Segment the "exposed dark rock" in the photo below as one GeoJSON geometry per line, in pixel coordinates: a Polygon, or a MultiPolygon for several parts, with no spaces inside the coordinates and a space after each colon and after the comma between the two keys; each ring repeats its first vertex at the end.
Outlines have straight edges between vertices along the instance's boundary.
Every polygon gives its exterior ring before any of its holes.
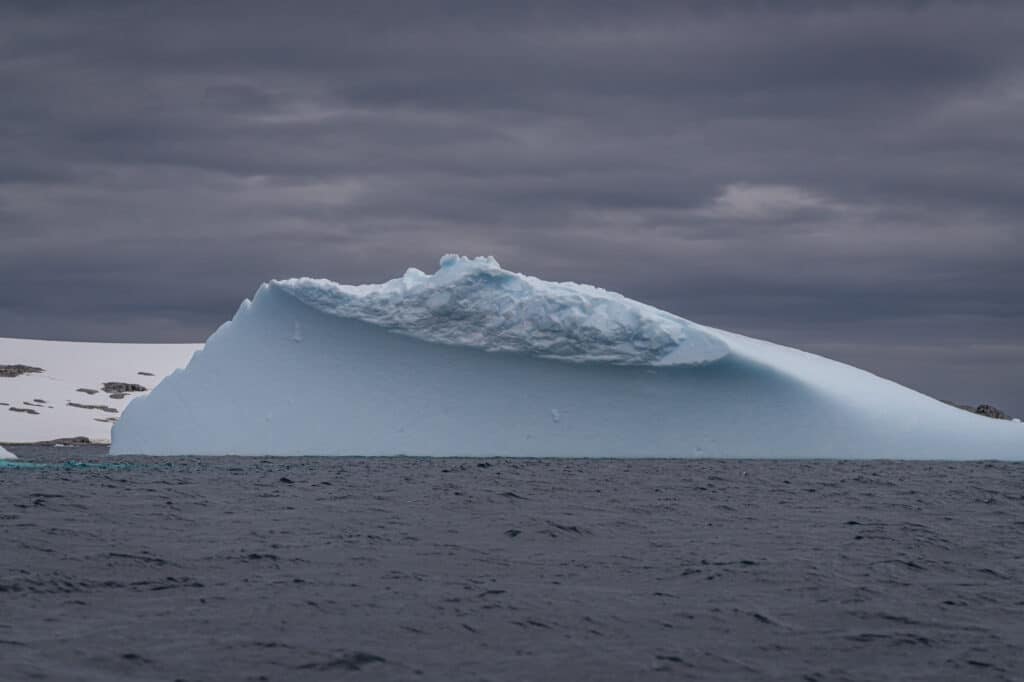
{"type": "Polygon", "coordinates": [[[87,437],[81,436],[69,437],[55,439],[47,441],[43,441],[36,443],[32,443],[35,445],[65,445],[69,446],[74,445],[87,445],[91,444],[91,440],[87,437]]]}
{"type": "Polygon", "coordinates": [[[0,377],[7,378],[13,378],[24,374],[39,373],[45,371],[41,368],[18,364],[14,364],[12,365],[0,365],[0,377]]]}
{"type": "Polygon", "coordinates": [[[968,405],[965,405],[943,400],[944,403],[972,413],[991,418],[997,419],[1008,420],[1013,418],[1001,410],[989,404],[981,404],[976,407],[968,405]]]}
{"type": "Polygon", "coordinates": [[[29,408],[22,408],[10,406],[8,411],[24,413],[35,415],[39,415],[39,412],[33,409],[29,408]]]}
{"type": "Polygon", "coordinates": [[[77,392],[81,392],[86,394],[93,395],[99,392],[99,391],[95,389],[85,388],[79,388],[78,387],[77,392]]]}
{"type": "Polygon", "coordinates": [[[111,393],[107,395],[111,399],[117,399],[119,400],[124,398],[126,394],[124,393],[111,393]]]}
{"type": "Polygon", "coordinates": [[[133,383],[117,382],[104,382],[101,389],[108,394],[123,394],[131,392],[144,392],[148,390],[145,386],[133,383]]]}
{"type": "Polygon", "coordinates": [[[87,437],[81,436],[75,437],[67,437],[44,441],[28,442],[0,442],[0,445],[25,446],[74,446],[91,445],[92,441],[87,437]]]}
{"type": "Polygon", "coordinates": [[[82,404],[74,402],[68,402],[67,405],[73,407],[85,409],[95,409],[100,410],[106,412],[114,413],[118,412],[117,408],[110,407],[105,405],[100,405],[82,404]]]}
{"type": "Polygon", "coordinates": [[[150,372],[140,371],[136,374],[143,376],[154,376],[154,374],[150,372]]]}
{"type": "Polygon", "coordinates": [[[987,404],[981,404],[973,411],[977,414],[992,418],[1008,420],[1010,416],[997,408],[987,404]]]}

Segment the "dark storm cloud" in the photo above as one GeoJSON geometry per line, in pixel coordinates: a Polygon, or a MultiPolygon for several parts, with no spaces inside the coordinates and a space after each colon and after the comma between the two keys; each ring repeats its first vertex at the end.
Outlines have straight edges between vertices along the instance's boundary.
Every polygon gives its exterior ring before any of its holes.
{"type": "Polygon", "coordinates": [[[202,339],[265,279],[305,273],[349,281],[379,281],[413,265],[430,271],[443,251],[495,254],[505,265],[550,278],[583,280],[620,290],[694,319],[824,352],[945,397],[996,402],[1024,414],[1024,306],[1024,185],[1020,171],[1024,154],[1024,8],[1017,3],[890,2],[522,3],[441,2],[301,3],[31,3],[5,3],[0,15],[0,335],[129,340],[202,339]]]}

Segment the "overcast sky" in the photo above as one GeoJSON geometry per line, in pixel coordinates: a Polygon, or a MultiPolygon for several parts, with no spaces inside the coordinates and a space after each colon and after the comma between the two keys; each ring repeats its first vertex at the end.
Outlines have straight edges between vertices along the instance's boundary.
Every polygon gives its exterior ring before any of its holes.
{"type": "Polygon", "coordinates": [[[602,285],[701,322],[825,353],[950,400],[990,403],[1024,413],[1024,3],[832,2],[387,2],[5,2],[0,9],[0,336],[129,341],[201,341],[266,279],[310,274],[347,282],[381,281],[414,266],[431,272],[444,252],[495,255],[504,266],[551,279],[569,279],[602,285]]]}

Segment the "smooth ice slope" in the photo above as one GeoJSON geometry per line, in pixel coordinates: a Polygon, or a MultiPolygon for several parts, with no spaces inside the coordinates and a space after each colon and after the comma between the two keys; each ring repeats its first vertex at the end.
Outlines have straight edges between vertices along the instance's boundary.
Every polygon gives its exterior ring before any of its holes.
{"type": "Polygon", "coordinates": [[[0,365],[23,365],[43,370],[14,376],[0,376],[0,443],[23,443],[84,436],[95,442],[109,442],[112,422],[119,417],[124,406],[140,393],[128,392],[121,398],[113,398],[102,390],[104,382],[134,383],[150,389],[173,370],[184,367],[192,353],[201,348],[201,344],[148,344],[96,343],[0,338],[0,365]]]}
{"type": "Polygon", "coordinates": [[[12,460],[17,459],[15,455],[6,450],[0,445],[0,460],[12,460]]]}
{"type": "Polygon", "coordinates": [[[186,369],[170,375],[150,394],[134,401],[114,428],[112,451],[117,454],[242,454],[570,456],[1020,458],[1024,455],[1024,427],[972,415],[855,368],[811,354],[703,326],[597,288],[569,283],[550,283],[503,270],[493,259],[446,256],[433,276],[411,269],[404,277],[380,285],[344,286],[321,280],[299,279],[267,283],[197,352],[186,369]]]}

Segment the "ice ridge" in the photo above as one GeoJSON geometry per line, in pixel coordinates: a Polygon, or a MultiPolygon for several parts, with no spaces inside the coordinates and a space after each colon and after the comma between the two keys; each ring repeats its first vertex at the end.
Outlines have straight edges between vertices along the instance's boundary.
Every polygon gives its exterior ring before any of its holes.
{"type": "Polygon", "coordinates": [[[726,343],[711,331],[682,318],[597,287],[569,282],[551,282],[503,269],[493,257],[471,258],[450,254],[440,259],[440,268],[432,276],[412,267],[403,276],[381,284],[345,285],[324,279],[301,278],[275,281],[271,284],[319,311],[345,318],[356,319],[425,341],[497,352],[512,352],[577,363],[606,363],[622,365],[697,365],[715,361],[730,353],[726,343]]]}

